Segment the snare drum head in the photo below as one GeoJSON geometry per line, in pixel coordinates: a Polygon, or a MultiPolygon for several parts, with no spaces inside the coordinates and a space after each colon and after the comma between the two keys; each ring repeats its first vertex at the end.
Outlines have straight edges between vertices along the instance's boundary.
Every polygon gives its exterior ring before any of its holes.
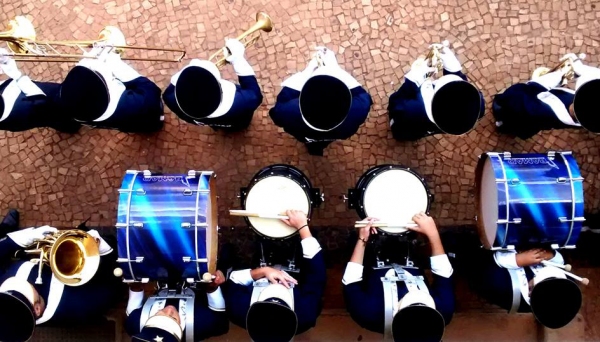
{"type": "Polygon", "coordinates": [[[479,235],[482,240],[485,239],[482,243],[488,248],[493,245],[496,237],[497,229],[497,224],[499,217],[498,194],[498,187],[496,181],[495,171],[493,167],[492,161],[488,156],[484,160],[479,182],[478,194],[479,198],[478,204],[479,208],[477,208],[479,213],[478,222],[479,235]]]}
{"type": "MultiPolygon", "coordinates": [[[[289,209],[300,210],[308,214],[310,207],[309,199],[305,191],[298,183],[291,179],[283,176],[270,176],[260,180],[251,187],[247,195],[245,203],[245,209],[251,212],[256,212],[271,215],[282,214],[289,209]]],[[[279,220],[253,217],[248,217],[249,222],[254,229],[261,234],[273,238],[282,238],[287,237],[295,233],[296,229],[289,226],[279,220]]]]}
{"type": "MultiPolygon", "coordinates": [[[[370,217],[375,217],[384,222],[389,223],[404,224],[412,222],[412,217],[419,212],[426,212],[428,208],[429,198],[426,188],[420,178],[410,171],[399,169],[392,169],[383,172],[375,176],[368,184],[365,189],[363,201],[365,214],[370,217]]],[[[390,228],[391,229],[379,228],[383,231],[396,234],[407,231],[406,229],[390,228]]]]}

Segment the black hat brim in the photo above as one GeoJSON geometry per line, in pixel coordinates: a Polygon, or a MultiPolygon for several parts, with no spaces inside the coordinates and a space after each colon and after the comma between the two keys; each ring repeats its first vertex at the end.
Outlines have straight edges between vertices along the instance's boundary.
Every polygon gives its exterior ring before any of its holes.
{"type": "Polygon", "coordinates": [[[424,342],[437,342],[441,341],[445,330],[445,322],[443,317],[436,309],[421,305],[414,305],[402,309],[397,312],[393,319],[392,326],[392,334],[395,342],[411,342],[415,341],[424,342]]]}
{"type": "Polygon", "coordinates": [[[591,80],[580,86],[576,91],[573,103],[573,108],[575,115],[581,126],[594,133],[600,133],[600,110],[596,101],[596,97],[600,92],[600,80],[591,80]]]}
{"type": "Polygon", "coordinates": [[[60,101],[64,108],[69,111],[73,118],[79,121],[86,122],[91,122],[102,116],[108,107],[110,100],[109,91],[105,80],[98,72],[82,66],[75,66],[68,74],[61,86],[60,91],[60,101]]]}
{"type": "Polygon", "coordinates": [[[348,115],[352,102],[352,94],[346,85],[340,80],[334,77],[326,75],[318,75],[312,77],[306,82],[301,91],[299,102],[301,114],[306,122],[317,129],[325,131],[329,131],[341,125],[348,115]]]}
{"type": "Polygon", "coordinates": [[[478,90],[471,83],[464,81],[454,81],[448,83],[437,90],[432,100],[432,116],[436,124],[440,130],[447,134],[458,135],[464,134],[473,129],[479,118],[481,110],[481,96],[478,90]]]}
{"type": "Polygon", "coordinates": [[[200,119],[205,118],[213,113],[220,105],[223,97],[221,83],[214,75],[207,70],[203,68],[195,66],[191,66],[182,70],[176,83],[175,88],[175,97],[178,105],[182,112],[194,119],[200,119]]]}
{"type": "Polygon", "coordinates": [[[253,342],[289,342],[295,335],[297,328],[298,321],[295,312],[286,306],[272,302],[256,302],[249,307],[246,319],[246,328],[253,342]]]}
{"type": "Polygon", "coordinates": [[[551,278],[542,281],[534,286],[531,293],[530,302],[531,310],[538,321],[543,325],[552,329],[558,329],[568,324],[574,318],[581,308],[582,300],[582,295],[579,286],[574,282],[568,279],[551,278]]]}
{"type": "Polygon", "coordinates": [[[31,303],[21,294],[15,291],[10,291],[5,293],[0,293],[0,341],[7,342],[27,341],[32,337],[35,328],[36,321],[31,303]]]}

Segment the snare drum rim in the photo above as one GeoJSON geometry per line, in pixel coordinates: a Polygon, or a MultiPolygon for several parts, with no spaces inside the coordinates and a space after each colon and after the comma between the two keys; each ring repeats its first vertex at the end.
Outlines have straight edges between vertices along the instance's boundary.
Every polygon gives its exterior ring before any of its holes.
{"type": "MultiPolygon", "coordinates": [[[[427,205],[425,213],[429,214],[432,202],[432,194],[423,177],[411,168],[398,164],[383,164],[372,167],[365,172],[358,180],[355,187],[356,193],[356,204],[355,209],[359,217],[362,219],[368,217],[364,209],[364,197],[365,191],[369,184],[375,177],[383,172],[394,170],[399,170],[406,171],[410,173],[420,180],[425,189],[427,196],[427,205]]],[[[406,234],[410,231],[395,234],[378,228],[376,229],[383,234],[392,235],[399,235],[406,234]]]]}
{"type": "MultiPolygon", "coordinates": [[[[245,190],[246,196],[244,196],[242,203],[242,208],[246,209],[246,202],[251,189],[261,180],[274,176],[284,176],[300,185],[306,195],[309,202],[309,207],[307,216],[308,220],[312,217],[313,201],[310,194],[310,190],[312,189],[312,184],[306,175],[300,170],[292,165],[284,164],[272,164],[258,171],[252,178],[248,186],[245,190]],[[291,177],[288,175],[294,175],[291,177]]],[[[298,230],[289,235],[279,238],[270,237],[262,233],[252,225],[248,217],[243,217],[247,225],[259,236],[266,239],[279,241],[288,239],[289,238],[298,235],[298,230]]]]}

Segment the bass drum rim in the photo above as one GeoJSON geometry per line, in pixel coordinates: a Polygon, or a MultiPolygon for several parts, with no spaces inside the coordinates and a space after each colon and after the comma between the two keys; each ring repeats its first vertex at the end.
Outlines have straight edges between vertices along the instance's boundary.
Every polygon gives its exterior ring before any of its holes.
{"type": "MultiPolygon", "coordinates": [[[[310,192],[312,185],[306,175],[300,170],[292,165],[284,164],[273,164],[259,170],[251,179],[245,190],[245,195],[242,202],[242,208],[246,209],[246,206],[248,195],[253,187],[260,181],[267,178],[275,176],[281,176],[285,175],[287,179],[291,180],[298,184],[303,190],[309,203],[307,217],[310,221],[311,216],[312,216],[313,202],[310,192]],[[294,177],[289,177],[288,174],[294,174],[294,177]]],[[[246,224],[259,236],[266,239],[279,241],[288,239],[298,234],[297,230],[289,235],[281,237],[271,237],[261,232],[253,225],[248,217],[244,217],[246,224]]]]}
{"type": "MultiPolygon", "coordinates": [[[[483,153],[480,157],[476,167],[475,174],[475,202],[477,215],[476,220],[477,233],[480,241],[486,249],[492,249],[497,233],[497,225],[494,235],[494,240],[491,244],[488,239],[483,220],[483,216],[481,195],[481,190],[483,175],[483,171],[487,161],[491,159],[489,153],[483,153]]],[[[497,207],[500,204],[496,203],[497,207]]]]}
{"type": "MultiPolygon", "coordinates": [[[[423,177],[411,168],[398,164],[382,164],[370,168],[360,176],[356,184],[355,188],[357,192],[355,209],[359,217],[363,219],[367,217],[364,207],[364,197],[365,191],[371,181],[375,179],[377,175],[381,174],[380,170],[387,168],[384,172],[392,170],[402,170],[410,173],[420,181],[426,191],[427,197],[427,205],[425,213],[429,214],[432,202],[432,194],[423,177]]],[[[378,231],[387,235],[403,235],[412,232],[409,230],[398,233],[394,233],[377,228],[378,231]]]]}

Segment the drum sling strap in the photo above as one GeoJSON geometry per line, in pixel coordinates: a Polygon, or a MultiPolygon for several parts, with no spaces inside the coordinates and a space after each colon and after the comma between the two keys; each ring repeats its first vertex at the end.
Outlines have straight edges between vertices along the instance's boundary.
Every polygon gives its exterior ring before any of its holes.
{"type": "Polygon", "coordinates": [[[398,310],[399,303],[398,292],[398,286],[397,282],[401,281],[405,283],[408,291],[413,291],[420,290],[429,293],[427,286],[425,285],[423,276],[414,276],[397,264],[392,264],[392,269],[388,270],[385,277],[381,277],[384,295],[384,341],[393,341],[392,330],[393,317],[398,310]]]}
{"type": "MultiPolygon", "coordinates": [[[[511,279],[512,289],[512,304],[510,309],[509,314],[517,313],[521,302],[522,297],[528,305],[530,303],[529,288],[529,281],[526,274],[525,270],[523,267],[515,269],[507,269],[509,273],[511,279]]],[[[543,265],[538,265],[534,266],[530,266],[531,271],[536,275],[539,269],[539,268],[543,268],[543,265]]]]}
{"type": "Polygon", "coordinates": [[[162,307],[166,306],[166,301],[171,300],[179,300],[179,311],[181,316],[182,310],[185,310],[185,337],[186,342],[194,342],[194,308],[195,294],[191,289],[187,288],[180,293],[175,290],[165,289],[161,290],[155,295],[149,297],[143,306],[140,319],[140,331],[148,319],[155,314],[157,310],[152,310],[153,306],[162,304],[162,307]],[[160,301],[164,301],[164,303],[159,303],[160,301]]]}
{"type": "MultiPolygon", "coordinates": [[[[271,283],[266,278],[262,278],[258,280],[256,280],[253,284],[253,289],[250,304],[251,305],[258,301],[258,299],[263,290],[271,283]]],[[[289,283],[290,287],[288,290],[292,298],[291,309],[294,310],[294,294],[293,290],[294,288],[294,284],[290,284],[289,283]]],[[[282,267],[279,265],[276,265],[273,267],[279,270],[282,270],[282,267]]]]}

